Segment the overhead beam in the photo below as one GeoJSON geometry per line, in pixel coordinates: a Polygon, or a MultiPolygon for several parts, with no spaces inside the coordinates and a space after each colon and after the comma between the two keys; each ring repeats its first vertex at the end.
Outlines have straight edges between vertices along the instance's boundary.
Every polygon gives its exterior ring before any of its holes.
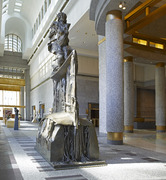
{"type": "Polygon", "coordinates": [[[21,86],[25,86],[25,80],[23,79],[19,79],[5,78],[0,78],[0,84],[11,85],[21,86]]]}
{"type": "Polygon", "coordinates": [[[19,73],[13,72],[1,71],[0,69],[0,74],[7,75],[15,76],[19,76],[24,77],[24,73],[19,73]]]}
{"type": "Polygon", "coordinates": [[[154,53],[162,54],[166,55],[166,51],[164,49],[160,49],[148,46],[143,46],[145,45],[138,44],[124,40],[124,44],[126,44],[139,48],[137,49],[141,49],[145,51],[150,51],[154,53]]]}
{"type": "Polygon", "coordinates": [[[26,106],[13,105],[0,105],[0,107],[13,107],[22,108],[26,108],[26,106]]]}
{"type": "Polygon", "coordinates": [[[13,91],[20,91],[20,86],[16,86],[2,85],[0,83],[0,90],[13,91]]]}
{"type": "Polygon", "coordinates": [[[133,36],[133,37],[146,40],[157,43],[165,44],[166,46],[166,40],[164,40],[164,39],[149,35],[145,34],[137,33],[135,33],[131,35],[133,36]]]}
{"type": "Polygon", "coordinates": [[[153,7],[153,6],[163,0],[147,0],[139,6],[129,13],[124,17],[124,20],[131,20],[135,18],[144,12],[144,9],[148,7],[153,7]]]}
{"type": "Polygon", "coordinates": [[[133,34],[134,33],[140,29],[154,21],[163,16],[166,14],[166,4],[162,6],[152,12],[148,15],[146,16],[136,23],[128,27],[125,31],[125,33],[129,34],[133,34]]]}

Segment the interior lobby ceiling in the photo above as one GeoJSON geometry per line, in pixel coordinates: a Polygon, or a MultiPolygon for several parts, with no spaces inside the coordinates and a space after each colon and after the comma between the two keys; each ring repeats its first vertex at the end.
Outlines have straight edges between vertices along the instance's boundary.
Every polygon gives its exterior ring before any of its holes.
{"type": "Polygon", "coordinates": [[[89,11],[87,11],[86,14],[84,14],[76,25],[71,29],[70,28],[69,37],[69,42],[71,47],[84,50],[93,52],[97,54],[98,50],[98,37],[96,33],[95,28],[94,21],[90,21],[89,18],[89,11]]]}
{"type": "MultiPolygon", "coordinates": [[[[82,49],[86,49],[90,51],[98,52],[98,44],[97,46],[98,41],[97,34],[96,34],[94,22],[89,20],[89,12],[87,12],[74,27],[74,28],[70,30],[69,39],[70,37],[70,45],[82,49]]],[[[166,62],[166,54],[161,53],[158,51],[150,51],[144,47],[140,48],[139,46],[139,48],[135,46],[124,45],[125,52],[130,54],[130,55],[134,56],[134,61],[137,63],[145,64],[145,65],[149,64],[154,65],[158,62],[166,62]]],[[[139,33],[152,36],[153,37],[162,38],[166,39],[166,15],[165,15],[155,21],[152,22],[146,26],[139,30],[139,33]]],[[[161,2],[157,3],[155,8],[165,4],[166,0],[162,0],[161,2]]],[[[137,3],[137,6],[141,4],[141,3],[145,1],[145,0],[141,2],[137,3]]],[[[124,11],[127,13],[127,10],[124,11]]],[[[126,36],[125,34],[124,37],[126,36]]]]}
{"type": "MultiPolygon", "coordinates": [[[[124,39],[124,41],[128,42],[128,43],[124,45],[125,49],[125,51],[133,56],[134,56],[135,62],[146,64],[152,64],[154,65],[159,62],[163,62],[166,63],[166,53],[165,49],[166,39],[166,30],[165,32],[166,26],[166,0],[156,1],[158,0],[152,2],[158,2],[158,3],[148,9],[145,9],[144,11],[134,18],[133,17],[132,23],[129,27],[125,29],[126,33],[127,33],[124,39]],[[141,40],[145,40],[147,44],[134,44],[133,42],[133,38],[135,37],[141,40]],[[157,48],[155,48],[150,45],[151,41],[153,43],[158,43],[163,45],[163,49],[157,48]],[[144,23],[138,23],[142,21],[144,23]],[[155,15],[155,12],[159,12],[157,13],[155,15]],[[132,29],[133,27],[133,30],[129,30],[132,29]]],[[[142,3],[147,2],[149,2],[145,0],[141,0],[142,3]]]]}
{"type": "MultiPolygon", "coordinates": [[[[98,38],[97,34],[95,30],[95,25],[94,21],[89,20],[89,11],[84,15],[83,15],[77,24],[71,29],[70,30],[69,35],[70,43],[71,47],[75,48],[80,49],[87,52],[87,54],[93,53],[93,55],[97,57],[98,51],[98,38]]],[[[166,15],[165,15],[155,21],[152,22],[138,31],[142,34],[148,34],[148,35],[156,37],[165,39],[166,37],[166,15]]],[[[42,0],[34,0],[36,1],[30,0],[22,0],[22,8],[19,16],[23,16],[29,23],[29,24],[33,25],[34,21],[34,17],[36,17],[39,11],[42,4],[42,0]],[[34,7],[32,13],[28,13],[32,8],[32,6],[34,7]]],[[[146,52],[145,54],[145,50],[141,50],[132,46],[129,47],[129,45],[124,45],[126,51],[136,57],[138,63],[154,64],[157,62],[154,57],[158,57],[158,53],[152,52],[154,53],[146,52]],[[139,58],[140,54],[142,54],[143,55],[139,58]],[[152,56],[152,59],[148,58],[152,56]],[[148,55],[144,55],[147,53],[148,55]],[[138,60],[141,59],[140,61],[138,60]]],[[[122,10],[125,15],[131,10],[134,3],[134,0],[126,0],[126,10],[122,10]]],[[[15,0],[10,0],[9,3],[9,13],[11,16],[13,12],[14,4],[15,0]]],[[[166,4],[166,0],[161,0],[160,2],[155,5],[155,7],[159,7],[165,4],[166,4]]],[[[137,6],[142,3],[146,1],[147,0],[140,0],[139,2],[135,0],[135,4],[137,4],[137,6]]],[[[158,59],[162,59],[162,57],[164,62],[166,60],[165,55],[161,54],[158,59]]],[[[120,0],[116,0],[114,4],[115,5],[116,5],[120,2],[122,2],[120,0]]]]}
{"type": "Polygon", "coordinates": [[[165,15],[160,18],[152,22],[143,28],[138,31],[142,34],[148,34],[148,35],[160,38],[166,38],[166,22],[165,24],[166,20],[166,15],[165,15]]]}

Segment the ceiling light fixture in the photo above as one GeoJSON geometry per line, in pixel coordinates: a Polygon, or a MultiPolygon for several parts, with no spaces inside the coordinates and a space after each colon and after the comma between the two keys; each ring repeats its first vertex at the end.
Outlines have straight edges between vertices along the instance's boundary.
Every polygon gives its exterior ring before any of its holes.
{"type": "Polygon", "coordinates": [[[119,7],[121,9],[125,10],[126,8],[126,2],[124,1],[122,2],[120,2],[119,7]]]}

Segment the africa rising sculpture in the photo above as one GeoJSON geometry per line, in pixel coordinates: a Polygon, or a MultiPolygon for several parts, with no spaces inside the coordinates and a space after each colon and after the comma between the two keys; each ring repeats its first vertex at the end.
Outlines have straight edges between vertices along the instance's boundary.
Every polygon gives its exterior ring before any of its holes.
{"type": "Polygon", "coordinates": [[[48,115],[41,121],[38,133],[37,140],[36,149],[49,161],[55,166],[59,163],[63,163],[85,162],[94,160],[98,160],[99,155],[99,151],[97,139],[94,127],[90,121],[83,119],[79,119],[79,114],[77,98],[77,88],[76,77],[78,68],[78,64],[76,51],[71,49],[69,45],[68,32],[70,25],[66,21],[66,14],[60,12],[58,15],[58,21],[53,22],[50,28],[48,48],[49,51],[54,54],[55,58],[52,65],[53,69],[51,76],[53,80],[53,91],[54,95],[53,106],[53,114],[48,115]]]}

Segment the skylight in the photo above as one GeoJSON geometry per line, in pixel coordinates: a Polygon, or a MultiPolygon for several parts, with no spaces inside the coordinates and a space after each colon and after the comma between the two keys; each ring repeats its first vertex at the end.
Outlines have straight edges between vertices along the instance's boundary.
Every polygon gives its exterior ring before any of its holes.
{"type": "Polygon", "coordinates": [[[16,9],[15,7],[14,11],[16,12],[20,12],[20,9],[16,9]]]}
{"type": "Polygon", "coordinates": [[[4,14],[8,12],[8,1],[3,1],[2,12],[2,14],[4,14]]]}
{"type": "Polygon", "coordinates": [[[21,2],[17,2],[16,1],[15,6],[17,6],[21,7],[22,5],[22,3],[21,2]]]}
{"type": "Polygon", "coordinates": [[[22,1],[18,0],[16,0],[14,10],[16,12],[20,12],[21,10],[22,5],[22,1]]]}

